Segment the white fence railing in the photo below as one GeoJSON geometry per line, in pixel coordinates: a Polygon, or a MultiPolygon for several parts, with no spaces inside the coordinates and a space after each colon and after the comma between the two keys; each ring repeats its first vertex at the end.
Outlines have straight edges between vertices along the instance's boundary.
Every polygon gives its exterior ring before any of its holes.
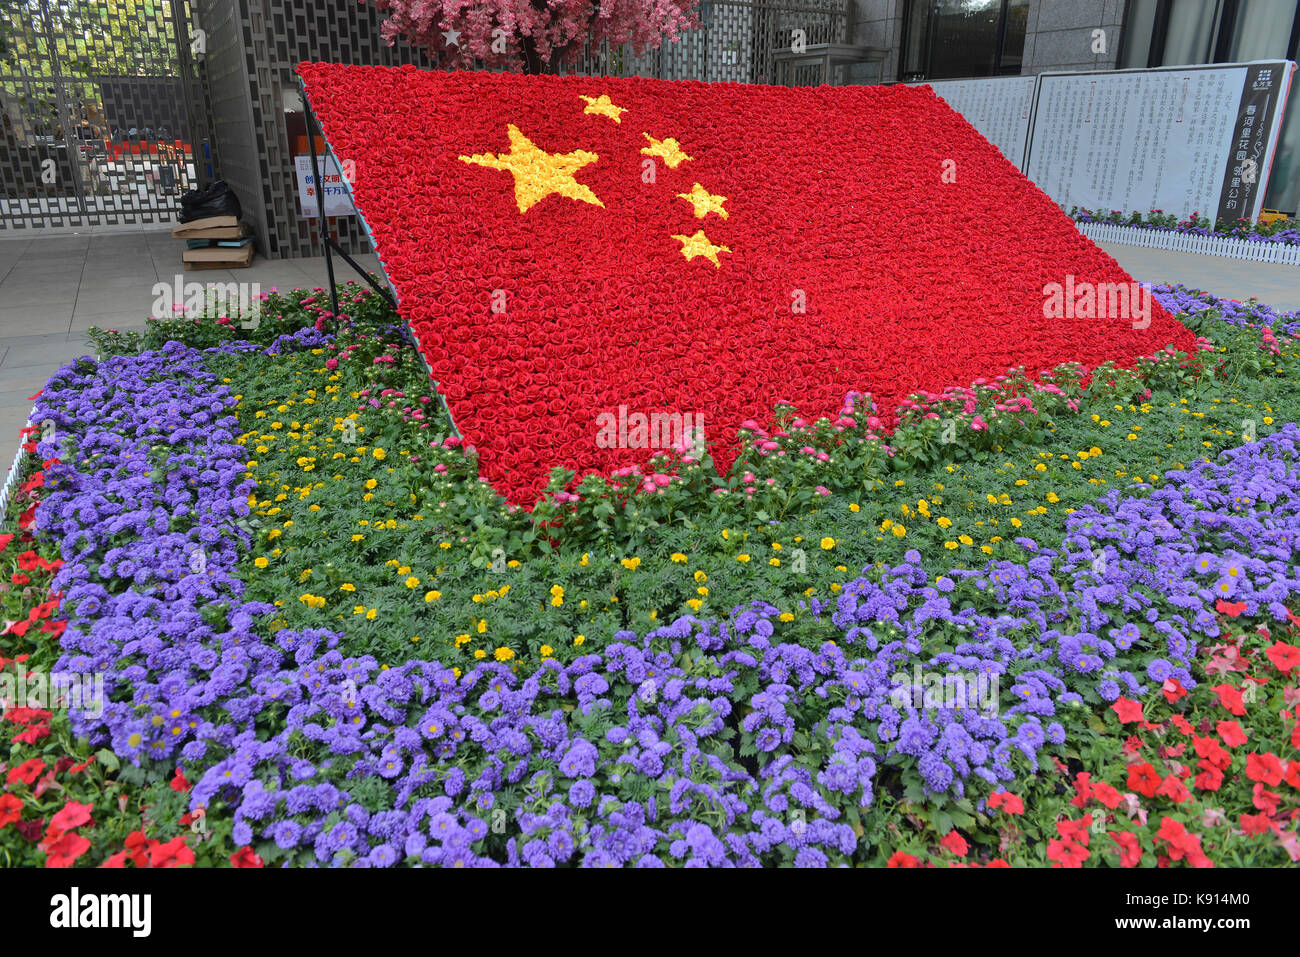
{"type": "Polygon", "coordinates": [[[1143,247],[1220,256],[1253,261],[1300,265],[1300,245],[1242,240],[1234,237],[1208,236],[1173,231],[1124,226],[1111,223],[1075,223],[1083,235],[1095,241],[1118,243],[1143,247]]]}
{"type": "MultiPolygon", "coordinates": [[[[12,463],[0,489],[0,526],[2,528],[10,496],[14,488],[17,484],[25,454],[22,444],[27,439],[23,438],[20,442],[12,463]]],[[[30,427],[35,413],[35,407],[27,419],[26,427],[30,427]]]]}

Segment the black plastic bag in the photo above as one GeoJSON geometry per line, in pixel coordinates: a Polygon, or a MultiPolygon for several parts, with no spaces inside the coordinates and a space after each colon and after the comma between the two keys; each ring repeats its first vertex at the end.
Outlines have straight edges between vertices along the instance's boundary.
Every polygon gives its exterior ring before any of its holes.
{"type": "Polygon", "coordinates": [[[181,210],[178,216],[179,222],[184,223],[200,219],[221,216],[232,216],[237,219],[241,217],[242,211],[238,198],[224,180],[217,180],[209,184],[205,189],[186,192],[181,198],[181,210]]]}

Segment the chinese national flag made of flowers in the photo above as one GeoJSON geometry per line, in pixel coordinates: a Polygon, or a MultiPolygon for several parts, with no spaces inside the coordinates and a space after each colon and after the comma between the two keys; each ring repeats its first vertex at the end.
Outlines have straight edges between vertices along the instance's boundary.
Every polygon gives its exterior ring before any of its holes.
{"type": "Polygon", "coordinates": [[[738,454],[737,430],[747,418],[766,426],[781,399],[809,418],[837,415],[848,392],[870,392],[885,426],[908,393],[962,385],[1023,365],[1032,375],[1066,362],[1128,364],[1169,344],[1190,353],[1195,337],[1152,302],[1148,321],[1097,317],[1093,308],[1045,309],[1045,286],[1133,282],[1110,257],[1082,236],[1054,204],[928,88],[890,86],[804,88],[303,64],[299,70],[334,154],[353,163],[355,203],[373,233],[384,268],[463,436],[480,451],[481,473],[514,502],[532,504],[555,465],[586,473],[645,463],[670,429],[637,430],[637,415],[690,414],[700,422],[716,465],[725,470],[738,454]]]}

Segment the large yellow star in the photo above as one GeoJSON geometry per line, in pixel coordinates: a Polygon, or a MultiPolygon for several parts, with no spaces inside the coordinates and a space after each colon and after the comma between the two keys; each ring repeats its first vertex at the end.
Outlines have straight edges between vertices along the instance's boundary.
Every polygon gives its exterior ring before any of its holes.
{"type": "Polygon", "coordinates": [[[725,219],[730,217],[728,211],[723,208],[723,203],[727,200],[725,196],[710,194],[702,185],[696,182],[690,193],[677,194],[678,198],[683,198],[692,204],[696,218],[702,218],[710,212],[715,212],[725,219]]]}
{"type": "Polygon", "coordinates": [[[613,104],[608,95],[602,95],[597,98],[582,95],[578,97],[587,102],[588,106],[583,110],[584,114],[603,115],[609,117],[616,123],[621,123],[621,113],[626,111],[626,108],[622,108],[613,104]]]}
{"type": "Polygon", "coordinates": [[[720,267],[717,252],[731,252],[728,247],[711,244],[702,229],[696,231],[692,236],[678,235],[671,236],[683,243],[682,254],[690,261],[698,256],[702,256],[710,260],[716,267],[720,267]]]}
{"type": "Polygon", "coordinates": [[[689,161],[693,159],[682,151],[679,143],[674,138],[666,138],[662,140],[657,140],[648,133],[644,133],[645,138],[651,142],[651,147],[642,148],[640,152],[644,155],[662,157],[668,167],[674,169],[684,161],[689,161]]]}
{"type": "Polygon", "coordinates": [[[514,176],[515,196],[520,212],[524,213],[547,196],[555,194],[605,207],[589,188],[576,180],[574,174],[578,169],[599,159],[596,154],[581,149],[565,154],[551,154],[537,147],[514,124],[508,124],[511,151],[502,155],[480,154],[458,157],[462,161],[509,172],[514,176]]]}

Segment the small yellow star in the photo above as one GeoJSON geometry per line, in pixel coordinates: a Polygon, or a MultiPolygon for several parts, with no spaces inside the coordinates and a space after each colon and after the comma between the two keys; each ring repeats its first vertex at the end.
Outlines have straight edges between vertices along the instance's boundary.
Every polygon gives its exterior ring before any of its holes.
{"type": "Polygon", "coordinates": [[[668,167],[674,169],[684,161],[689,161],[694,158],[687,155],[682,151],[679,143],[674,138],[666,138],[662,140],[657,140],[648,133],[644,133],[645,138],[652,144],[650,147],[642,148],[640,152],[644,155],[662,157],[668,167]]]}
{"type": "Polygon", "coordinates": [[[696,231],[692,236],[678,235],[671,236],[683,243],[682,252],[689,262],[698,256],[702,256],[710,260],[716,267],[720,267],[717,252],[731,252],[729,247],[711,244],[702,229],[696,231]]]}
{"type": "Polygon", "coordinates": [[[702,185],[696,182],[690,193],[677,194],[678,198],[683,198],[693,205],[696,218],[702,218],[710,212],[715,212],[725,219],[730,217],[728,211],[723,208],[723,203],[727,200],[725,196],[710,194],[702,185]]]}
{"type": "Polygon", "coordinates": [[[603,115],[609,117],[616,123],[621,123],[621,113],[626,112],[626,108],[622,108],[613,104],[608,95],[603,94],[597,98],[582,95],[578,97],[587,102],[588,106],[583,110],[584,114],[603,115]]]}
{"type": "Polygon", "coordinates": [[[589,188],[575,179],[574,174],[580,168],[599,159],[596,154],[581,149],[565,154],[551,154],[537,147],[514,124],[508,124],[511,152],[503,154],[481,154],[457,157],[462,161],[508,172],[514,176],[516,202],[522,214],[549,195],[554,194],[604,207],[602,203],[589,188]]]}

